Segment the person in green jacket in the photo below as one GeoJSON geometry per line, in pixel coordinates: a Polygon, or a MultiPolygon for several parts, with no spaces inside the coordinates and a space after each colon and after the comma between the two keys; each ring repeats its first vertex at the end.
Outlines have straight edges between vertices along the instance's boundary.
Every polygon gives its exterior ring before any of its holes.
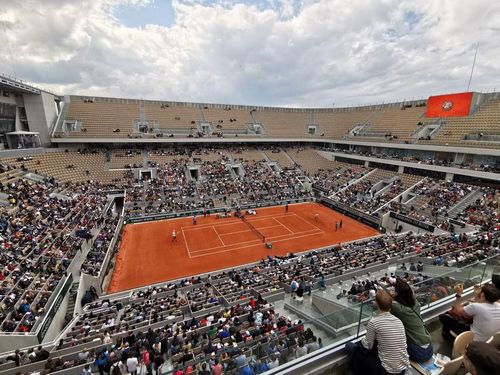
{"type": "Polygon", "coordinates": [[[433,348],[430,334],[425,326],[420,314],[420,304],[416,299],[412,289],[408,283],[402,279],[398,279],[395,286],[395,293],[393,297],[393,301],[391,313],[401,320],[404,326],[407,339],[407,348],[410,359],[420,363],[425,362],[432,358],[433,354],[433,348]]]}

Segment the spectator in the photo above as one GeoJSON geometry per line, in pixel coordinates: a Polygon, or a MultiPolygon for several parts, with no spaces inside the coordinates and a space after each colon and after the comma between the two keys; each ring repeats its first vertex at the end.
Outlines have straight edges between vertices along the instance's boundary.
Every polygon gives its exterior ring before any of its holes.
{"type": "Polygon", "coordinates": [[[493,284],[489,283],[481,287],[476,285],[474,288],[474,298],[472,303],[464,306],[461,301],[463,292],[463,283],[456,286],[457,298],[451,311],[445,314],[440,315],[440,319],[443,326],[443,336],[448,339],[454,338],[450,333],[451,330],[457,335],[470,329],[474,334],[474,341],[486,341],[495,333],[500,331],[500,306],[497,302],[500,298],[500,292],[493,284]]]}
{"type": "Polygon", "coordinates": [[[91,372],[90,365],[88,364],[86,365],[85,365],[83,370],[82,371],[81,375],[92,375],[92,370],[91,372]]]}
{"type": "Polygon", "coordinates": [[[391,309],[391,313],[395,316],[400,319],[404,326],[407,339],[408,353],[410,359],[420,363],[428,361],[433,356],[433,348],[430,334],[425,326],[422,318],[420,314],[420,304],[415,297],[412,289],[408,283],[403,280],[398,279],[395,286],[395,294],[391,309]]]}
{"type": "Polygon", "coordinates": [[[129,374],[133,375],[137,375],[138,359],[136,355],[132,351],[129,357],[126,361],[126,367],[129,374]]]}
{"type": "Polygon", "coordinates": [[[13,355],[6,357],[6,361],[12,361],[16,363],[14,364],[18,367],[20,366],[22,358],[22,352],[21,354],[20,350],[16,349],[14,355],[13,355]]]}
{"type": "Polygon", "coordinates": [[[223,373],[223,366],[219,363],[218,359],[215,359],[214,364],[212,367],[212,375],[222,375],[223,373]]]}
{"type": "Polygon", "coordinates": [[[378,310],[378,314],[371,318],[367,325],[365,337],[358,344],[349,343],[345,346],[351,358],[350,362],[354,375],[377,375],[381,373],[388,374],[403,374],[409,364],[404,326],[400,320],[390,313],[392,305],[392,299],[390,295],[383,290],[379,290],[376,295],[376,305],[378,310]],[[378,345],[375,351],[375,341],[378,345]]]}
{"type": "Polygon", "coordinates": [[[208,366],[206,362],[205,362],[203,363],[202,363],[198,372],[199,375],[211,375],[211,373],[208,369],[208,366]]]}
{"type": "Polygon", "coordinates": [[[307,347],[308,353],[310,353],[314,351],[319,349],[320,348],[319,345],[318,340],[316,336],[313,336],[311,340],[313,341],[309,343],[308,342],[307,347]]]}
{"type": "Polygon", "coordinates": [[[500,367],[500,354],[497,348],[492,345],[482,342],[476,342],[471,343],[467,348],[464,357],[464,367],[473,375],[487,375],[498,374],[500,367]]]}
{"type": "Polygon", "coordinates": [[[274,354],[270,356],[267,366],[270,370],[275,368],[279,366],[279,361],[277,357],[274,354]]]}
{"type": "Polygon", "coordinates": [[[102,350],[102,351],[98,357],[95,361],[95,365],[99,368],[98,369],[100,375],[104,375],[104,373],[109,373],[110,366],[109,355],[107,351],[108,350],[102,350]]]}

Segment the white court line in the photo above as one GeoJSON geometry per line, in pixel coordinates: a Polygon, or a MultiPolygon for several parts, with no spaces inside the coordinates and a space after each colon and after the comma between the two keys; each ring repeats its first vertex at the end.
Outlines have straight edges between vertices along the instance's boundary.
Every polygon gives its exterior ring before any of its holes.
{"type": "MultiPolygon", "coordinates": [[[[318,232],[318,230],[316,229],[312,229],[310,230],[293,233],[291,234],[295,234],[300,235],[308,233],[313,234],[320,234],[324,232],[318,232]],[[309,233],[312,232],[314,233],[309,233]]],[[[272,241],[273,239],[288,236],[288,238],[292,239],[296,237],[289,237],[291,235],[287,234],[284,234],[286,235],[279,235],[270,237],[266,237],[266,239],[268,239],[272,241]]]]}
{"type": "MultiPolygon", "coordinates": [[[[243,231],[230,232],[228,233],[221,233],[220,235],[222,236],[235,234],[247,232],[251,232],[254,233],[249,229],[247,229],[243,231]]],[[[281,224],[277,225],[275,225],[263,227],[257,228],[258,230],[270,228],[277,227],[281,226],[281,224]]]]}
{"type": "MultiPolygon", "coordinates": [[[[273,239],[274,242],[280,242],[323,233],[326,232],[314,224],[310,223],[300,216],[292,212],[277,215],[276,214],[264,215],[254,219],[248,220],[250,222],[254,222],[264,220],[270,218],[274,219],[279,225],[274,225],[265,227],[257,228],[257,230],[281,226],[290,232],[290,234],[268,237],[266,235],[266,239],[273,239]],[[282,223],[277,219],[284,217],[289,217],[291,216],[296,217],[314,228],[305,231],[295,232],[291,231],[287,226],[282,223]],[[283,239],[274,240],[276,238],[282,238],[280,237],[289,237],[283,239]],[[299,235],[290,237],[290,235],[299,235]],[[308,232],[315,231],[312,233],[308,232]]],[[[219,223],[205,224],[199,225],[196,227],[192,226],[182,227],[183,233],[185,227],[187,232],[194,230],[206,228],[211,226],[218,236],[220,241],[224,244],[224,247],[236,247],[229,249],[207,253],[209,254],[195,255],[191,256],[190,253],[194,254],[204,252],[210,250],[221,249],[221,246],[202,249],[192,251],[188,250],[190,258],[210,255],[249,247],[254,246],[261,241],[256,239],[257,240],[246,241],[238,243],[225,245],[221,238],[221,236],[252,231],[250,229],[243,231],[239,231],[221,234],[217,232],[216,227],[218,226],[233,225],[241,222],[237,220],[233,220],[232,222],[217,224],[219,223]],[[238,246],[242,244],[248,244],[250,245],[238,246]]]]}
{"type": "Polygon", "coordinates": [[[283,214],[271,215],[256,217],[249,219],[247,216],[247,221],[252,222],[258,221],[270,218],[276,219],[275,218],[291,216],[292,215],[296,215],[293,213],[289,213],[287,214],[283,214]]]}
{"type": "MultiPolygon", "coordinates": [[[[285,225],[278,220],[278,218],[294,216],[298,216],[294,213],[288,213],[286,214],[276,215],[271,218],[279,224],[280,225],[272,226],[268,226],[270,227],[274,227],[281,226],[285,228],[290,234],[298,233],[302,233],[300,232],[294,232],[291,230],[285,225]]],[[[268,227],[257,228],[258,230],[268,228],[268,227]]],[[[258,219],[254,220],[248,221],[251,222],[252,222],[260,220],[258,219]]]]}
{"type": "MultiPolygon", "coordinates": [[[[261,240],[259,239],[255,239],[255,240],[240,242],[241,243],[236,243],[232,245],[226,245],[225,247],[237,246],[235,249],[244,248],[244,247],[253,246],[261,242],[261,240]],[[242,247],[238,245],[242,244],[249,244],[247,243],[252,243],[254,244],[242,246],[242,247]]],[[[217,246],[219,247],[215,247],[209,248],[196,250],[192,251],[193,255],[195,253],[203,252],[209,250],[217,249],[221,249],[221,246],[217,246]]],[[[206,255],[210,255],[213,253],[208,253],[210,254],[206,254],[206,255]]]]}
{"type": "Polygon", "coordinates": [[[223,236],[235,234],[248,232],[252,232],[251,231],[250,229],[245,229],[247,230],[232,232],[226,233],[222,233],[219,235],[223,236]]]}
{"type": "MultiPolygon", "coordinates": [[[[276,218],[274,219],[287,230],[292,234],[295,233],[295,232],[291,231],[286,225],[282,223],[276,218]]],[[[298,233],[299,233],[301,232],[296,232],[298,233]]]]}
{"type": "Polygon", "coordinates": [[[315,227],[319,230],[323,232],[325,231],[323,230],[314,224],[312,223],[310,223],[303,218],[298,215],[296,215],[297,217],[298,218],[302,220],[304,222],[315,227]]]}
{"type": "Polygon", "coordinates": [[[262,229],[266,229],[271,228],[278,227],[282,226],[281,223],[276,224],[278,225],[272,225],[264,227],[255,227],[259,230],[262,229]]]}
{"type": "MultiPolygon", "coordinates": [[[[291,232],[287,227],[280,223],[279,226],[283,227],[288,230],[291,234],[288,234],[266,237],[266,239],[272,239],[284,237],[289,237],[282,240],[274,240],[272,241],[277,242],[290,239],[299,238],[302,236],[299,235],[308,233],[307,235],[318,234],[325,233],[322,230],[313,228],[305,231],[295,232],[291,232]],[[314,231],[314,233],[310,233],[308,232],[314,231]],[[290,235],[295,235],[291,237],[290,235]],[[298,235],[300,236],[294,236],[298,235]]],[[[215,247],[208,248],[195,250],[191,251],[192,254],[199,253],[210,250],[220,249],[222,247],[219,246],[215,247]]],[[[256,242],[261,240],[252,240],[250,241],[245,241],[237,243],[232,244],[224,245],[224,247],[229,247],[236,246],[242,244],[256,242]]],[[[239,246],[233,249],[228,249],[224,251],[229,251],[247,247],[253,246],[259,242],[246,246],[239,246]]],[[[212,252],[204,255],[209,255],[219,253],[217,252],[212,252]]],[[[271,227],[277,227],[277,225],[271,227]]],[[[222,240],[221,241],[223,244],[222,240]]],[[[198,255],[201,256],[203,255],[198,255]]]]}
{"type": "Polygon", "coordinates": [[[274,220],[279,224],[275,226],[280,226],[285,229],[291,234],[294,234],[294,232],[292,231],[286,226],[278,220],[275,217],[274,220]]]}
{"type": "MultiPolygon", "coordinates": [[[[220,233],[219,238],[223,244],[223,247],[227,247],[236,246],[242,244],[254,242],[259,242],[262,240],[258,239],[252,240],[239,242],[232,244],[225,244],[220,237],[221,236],[229,235],[234,234],[248,232],[254,233],[249,229],[246,229],[248,230],[221,234],[220,233]]],[[[221,248],[221,246],[217,246],[217,247],[208,248],[195,250],[191,251],[191,253],[203,252],[204,251],[213,249],[217,249],[221,248]]],[[[274,227],[284,227],[280,224],[261,228],[258,229],[262,229],[274,227]]],[[[289,236],[289,234],[284,234],[286,235],[275,236],[269,238],[277,238],[283,236],[289,236]]],[[[306,233],[307,231],[305,232],[299,232],[299,234],[302,233],[306,233]]],[[[293,234],[292,231],[291,234],[293,234]]]]}
{"type": "Polygon", "coordinates": [[[185,234],[183,229],[181,228],[182,233],[184,242],[186,246],[187,252],[190,259],[191,257],[190,250],[188,245],[187,242],[185,234]]]}
{"type": "Polygon", "coordinates": [[[224,226],[238,224],[242,222],[239,220],[232,220],[232,222],[222,223],[220,224],[216,222],[217,223],[198,224],[190,226],[188,226],[180,227],[186,229],[186,231],[191,230],[203,229],[208,227],[219,226],[224,226]]]}
{"type": "MultiPolygon", "coordinates": [[[[245,245],[247,246],[243,246],[233,249],[228,249],[215,252],[212,252],[208,254],[198,255],[194,255],[192,258],[207,256],[214,255],[220,253],[236,250],[237,250],[253,246],[256,246],[254,245],[245,245]]],[[[281,242],[289,240],[293,240],[297,238],[300,238],[310,236],[317,235],[317,233],[310,233],[312,234],[307,234],[300,236],[296,236],[288,239],[284,239],[272,241],[275,242],[281,242]]]]}
{"type": "MultiPolygon", "coordinates": [[[[224,247],[231,247],[235,246],[235,248],[233,249],[227,249],[226,251],[236,250],[240,248],[243,248],[256,245],[261,241],[259,240],[252,240],[250,241],[246,241],[238,243],[227,245],[224,247]],[[251,243],[253,242],[257,242],[250,245],[240,246],[237,245],[248,243],[251,243]]],[[[291,238],[289,234],[284,234],[286,235],[281,235],[269,237],[265,237],[271,239],[279,238],[287,236],[288,238],[282,239],[284,240],[275,241],[273,242],[277,242],[290,239],[298,238],[301,236],[292,236],[291,238]]],[[[320,234],[320,233],[316,233],[318,229],[311,229],[311,230],[294,233],[299,235],[303,234],[308,233],[307,235],[320,234]],[[312,232],[310,231],[316,231],[313,233],[309,233],[307,232],[312,232]]],[[[214,247],[210,248],[195,250],[190,253],[196,254],[194,253],[200,253],[209,250],[219,249],[221,248],[219,245],[218,247],[214,247]]],[[[218,252],[211,252],[208,254],[204,254],[206,255],[210,255],[218,252]]]]}
{"type": "Polygon", "coordinates": [[[212,226],[212,229],[216,234],[220,241],[224,247],[226,246],[224,242],[223,243],[222,239],[216,230],[214,226],[212,226]]]}
{"type": "MultiPolygon", "coordinates": [[[[222,226],[231,225],[243,222],[234,216],[230,218],[232,222],[223,223],[219,224],[219,222],[203,224],[199,224],[181,227],[187,230],[194,230],[212,226],[222,226]]],[[[288,213],[290,214],[286,214],[272,215],[273,214],[268,215],[264,215],[260,216],[260,214],[257,219],[252,220],[248,220],[248,215],[246,220],[250,221],[254,221],[261,220],[268,218],[281,217],[292,215],[296,215],[293,213],[288,213]]],[[[142,222],[146,224],[152,222],[142,222]]],[[[224,218],[219,220],[224,221],[224,218]]],[[[173,220],[171,219],[166,219],[169,220],[173,220]]],[[[141,224],[143,223],[139,223],[137,224],[141,224]]],[[[163,221],[165,220],[160,220],[163,221]]]]}
{"type": "MultiPolygon", "coordinates": [[[[320,234],[315,232],[313,233],[305,234],[297,236],[294,236],[290,238],[286,238],[278,240],[273,240],[273,242],[280,242],[288,240],[295,240],[297,238],[307,237],[308,236],[320,234]]],[[[307,233],[305,232],[299,232],[296,234],[307,233]]],[[[278,237],[282,237],[280,236],[275,236],[278,237]]],[[[270,238],[274,238],[276,237],[272,237],[270,238]]]]}

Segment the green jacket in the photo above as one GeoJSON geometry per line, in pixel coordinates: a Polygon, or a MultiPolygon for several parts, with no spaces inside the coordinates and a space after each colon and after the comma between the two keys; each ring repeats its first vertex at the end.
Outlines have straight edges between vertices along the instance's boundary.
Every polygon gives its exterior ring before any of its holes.
{"type": "Polygon", "coordinates": [[[419,346],[424,346],[431,343],[431,337],[420,316],[420,305],[418,300],[412,308],[401,304],[396,301],[393,301],[391,312],[392,314],[401,320],[404,326],[407,338],[408,341],[419,346]]]}

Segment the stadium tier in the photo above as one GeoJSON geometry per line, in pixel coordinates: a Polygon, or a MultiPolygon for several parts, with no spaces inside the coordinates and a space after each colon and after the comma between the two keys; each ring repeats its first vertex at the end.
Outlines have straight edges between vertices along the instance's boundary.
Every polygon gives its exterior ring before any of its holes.
{"type": "Polygon", "coordinates": [[[475,283],[488,283],[499,264],[500,199],[499,186],[500,100],[497,94],[461,93],[403,102],[348,108],[282,108],[73,96],[61,97],[27,87],[15,90],[17,102],[7,95],[0,96],[7,130],[0,159],[0,375],[55,373],[62,375],[101,373],[134,373],[134,365],[141,372],[163,374],[205,374],[204,368],[220,369],[223,374],[284,374],[323,373],[345,362],[344,343],[364,337],[370,319],[376,312],[374,298],[380,288],[393,292],[398,279],[408,282],[422,307],[422,321],[430,327],[454,303],[457,284],[463,284],[466,296],[473,293],[475,283]],[[28,106],[52,101],[57,108],[38,112],[28,106]]]}
{"type": "MultiPolygon", "coordinates": [[[[500,102],[496,93],[487,94],[469,93],[470,98],[466,108],[453,114],[443,110],[429,113],[426,100],[402,102],[350,108],[303,108],[280,108],[214,104],[167,102],[129,99],[71,96],[65,97],[64,105],[53,131],[53,142],[62,143],[63,139],[80,138],[90,139],[111,138],[116,139],[211,138],[247,138],[320,139],[388,143],[455,145],[486,148],[498,148],[500,102]]],[[[440,95],[438,106],[456,101],[460,94],[440,95]]]]}

